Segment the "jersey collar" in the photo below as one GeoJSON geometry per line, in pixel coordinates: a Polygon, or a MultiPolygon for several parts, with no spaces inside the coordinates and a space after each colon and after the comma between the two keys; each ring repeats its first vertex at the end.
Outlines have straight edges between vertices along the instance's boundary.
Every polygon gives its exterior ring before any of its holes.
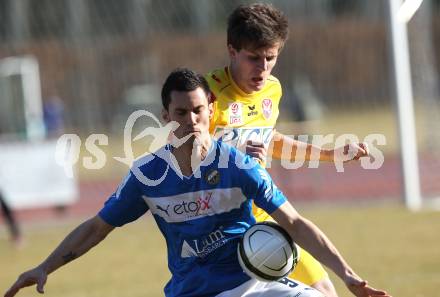
{"type": "Polygon", "coordinates": [[[201,167],[203,166],[207,166],[212,163],[213,159],[216,155],[216,149],[215,151],[216,143],[217,143],[212,137],[211,140],[211,144],[209,148],[208,152],[204,160],[202,160],[198,167],[196,169],[190,176],[185,176],[182,172],[178,163],[173,153],[172,152],[172,147],[169,143],[166,147],[167,152],[168,151],[167,157],[165,161],[167,162],[170,167],[176,174],[178,176],[183,180],[189,180],[193,178],[193,177],[198,178],[200,178],[201,172],[201,167]]]}

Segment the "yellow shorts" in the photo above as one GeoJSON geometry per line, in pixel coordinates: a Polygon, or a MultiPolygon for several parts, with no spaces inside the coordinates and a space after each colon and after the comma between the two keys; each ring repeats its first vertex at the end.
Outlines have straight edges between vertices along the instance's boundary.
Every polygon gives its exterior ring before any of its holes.
{"type": "MultiPolygon", "coordinates": [[[[328,274],[324,269],[320,262],[317,261],[313,256],[303,249],[301,247],[300,254],[300,258],[298,263],[296,267],[289,277],[310,286],[316,283],[321,280],[328,278],[328,274]]],[[[273,220],[265,211],[253,205],[253,213],[257,221],[257,222],[268,221],[273,220]]]]}

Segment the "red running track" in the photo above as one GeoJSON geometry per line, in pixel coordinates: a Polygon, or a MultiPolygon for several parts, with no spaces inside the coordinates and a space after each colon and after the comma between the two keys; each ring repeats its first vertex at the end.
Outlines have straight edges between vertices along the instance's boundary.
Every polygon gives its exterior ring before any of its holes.
{"type": "MultiPolygon", "coordinates": [[[[367,170],[362,168],[358,162],[344,164],[344,172],[338,173],[333,163],[321,163],[318,168],[306,168],[307,164],[298,170],[287,170],[273,163],[269,170],[276,184],[291,200],[304,202],[313,201],[333,203],[356,202],[397,199],[402,196],[402,179],[400,163],[398,157],[386,157],[383,166],[376,170],[367,170]]],[[[58,212],[51,208],[20,210],[16,212],[20,221],[52,220],[93,216],[100,209],[107,198],[117,187],[119,180],[110,181],[88,182],[84,181],[79,183],[80,195],[77,203],[69,207],[63,212],[58,212]]],[[[424,196],[440,195],[440,161],[433,156],[426,155],[420,158],[420,171],[422,191],[424,196]]]]}

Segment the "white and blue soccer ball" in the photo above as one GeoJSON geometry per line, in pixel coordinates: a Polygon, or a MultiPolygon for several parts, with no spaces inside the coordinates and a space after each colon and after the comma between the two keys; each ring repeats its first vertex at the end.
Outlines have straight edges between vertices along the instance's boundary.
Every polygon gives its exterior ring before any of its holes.
{"type": "Polygon", "coordinates": [[[251,226],[243,235],[238,246],[238,256],[239,262],[243,270],[251,277],[263,281],[275,281],[287,276],[295,267],[299,259],[299,250],[288,233],[279,225],[273,222],[262,222],[251,226]]]}

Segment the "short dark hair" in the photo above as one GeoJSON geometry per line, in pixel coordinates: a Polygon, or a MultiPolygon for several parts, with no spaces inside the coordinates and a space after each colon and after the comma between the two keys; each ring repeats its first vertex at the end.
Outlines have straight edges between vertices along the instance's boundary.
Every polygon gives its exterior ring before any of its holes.
{"type": "Polygon", "coordinates": [[[241,5],[236,8],[228,18],[227,39],[227,43],[231,45],[235,49],[239,51],[243,48],[253,50],[275,45],[279,41],[281,50],[288,37],[288,21],[282,12],[270,4],[260,3],[255,4],[247,5],[241,5]]]}
{"type": "Polygon", "coordinates": [[[187,92],[195,90],[199,87],[203,89],[207,97],[209,104],[211,100],[211,92],[208,83],[205,78],[201,75],[192,70],[185,68],[177,68],[170,73],[165,82],[162,88],[161,95],[163,107],[167,110],[171,101],[171,92],[174,91],[187,91],[187,92]]]}

